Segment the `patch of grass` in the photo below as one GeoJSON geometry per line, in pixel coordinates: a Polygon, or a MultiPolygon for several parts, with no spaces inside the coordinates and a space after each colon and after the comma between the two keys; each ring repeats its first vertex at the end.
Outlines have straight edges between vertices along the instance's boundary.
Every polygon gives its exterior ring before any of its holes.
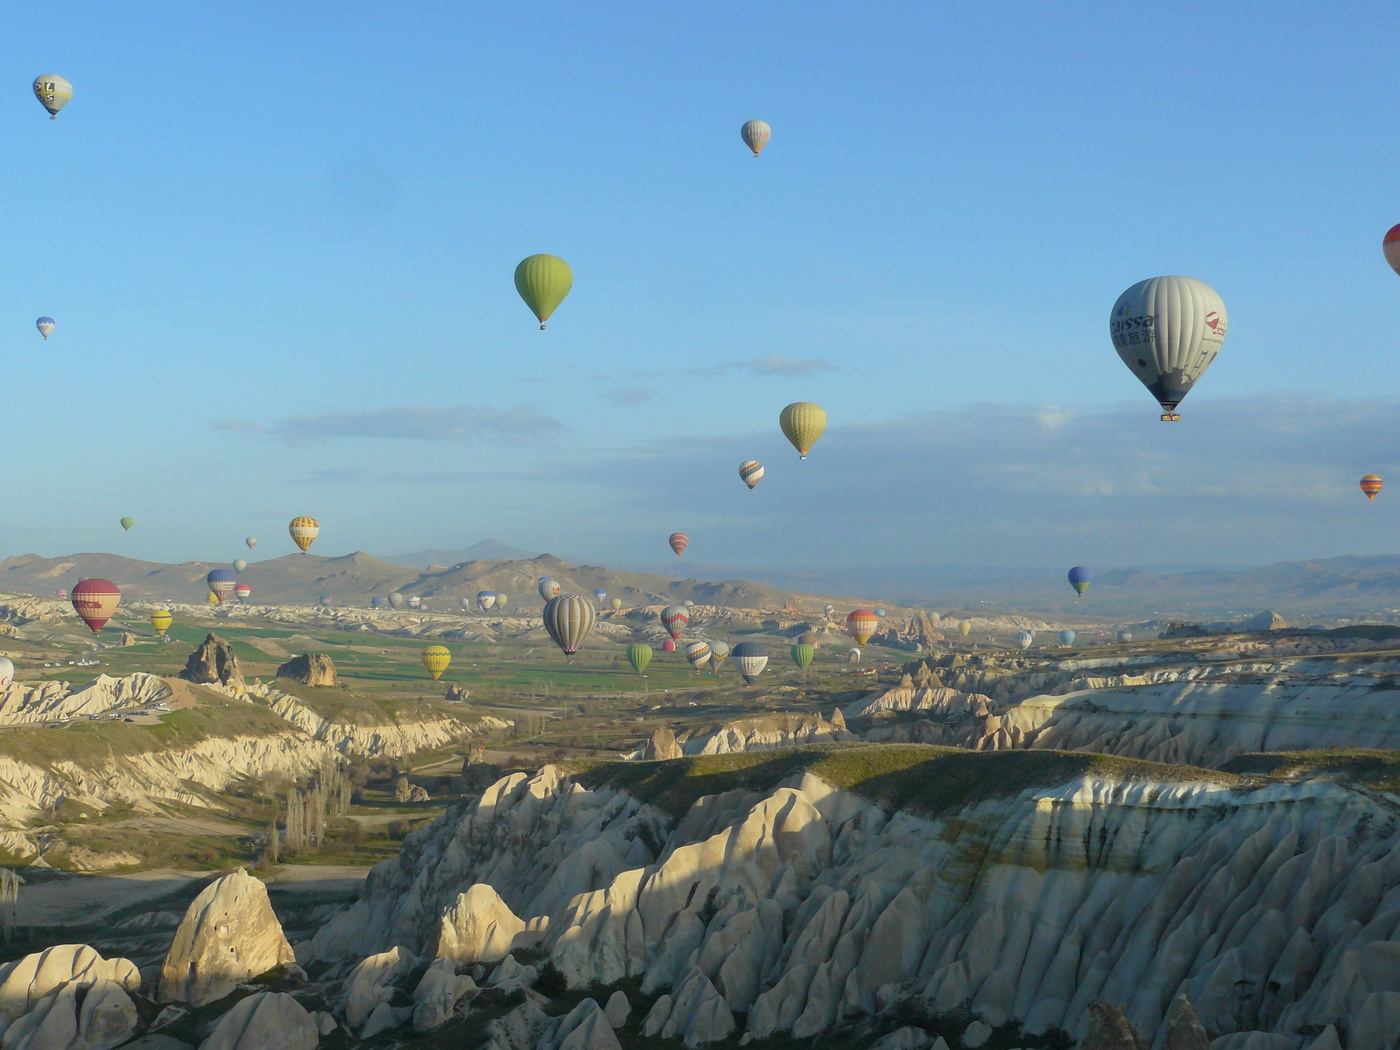
{"type": "Polygon", "coordinates": [[[612,785],[654,804],[678,819],[702,796],[740,788],[764,792],[805,771],[834,785],[862,796],[887,809],[908,808],[934,816],[984,799],[1013,796],[1026,789],[1056,785],[1089,773],[1132,779],[1182,780],[1237,784],[1241,778],[1232,774],[1090,753],[1041,750],[974,752],[954,748],[912,744],[826,744],[774,751],[712,756],[695,756],[664,762],[565,762],[561,766],[587,786],[612,785]]]}
{"type": "Polygon", "coordinates": [[[1222,766],[1223,770],[1234,774],[1265,776],[1277,779],[1303,779],[1315,777],[1334,777],[1374,790],[1400,793],[1400,751],[1350,748],[1328,748],[1308,751],[1253,753],[1237,756],[1222,766]]]}

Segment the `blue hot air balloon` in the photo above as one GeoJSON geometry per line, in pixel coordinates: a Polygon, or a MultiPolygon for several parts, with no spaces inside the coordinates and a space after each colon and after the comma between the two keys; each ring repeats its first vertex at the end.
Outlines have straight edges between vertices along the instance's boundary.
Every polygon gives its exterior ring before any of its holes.
{"type": "Polygon", "coordinates": [[[1074,566],[1069,570],[1067,577],[1070,584],[1081,597],[1093,581],[1093,574],[1089,568],[1082,566],[1074,566]]]}
{"type": "Polygon", "coordinates": [[[45,340],[46,340],[55,328],[56,324],[52,318],[47,316],[42,316],[36,320],[36,326],[45,340]]]}
{"type": "Polygon", "coordinates": [[[209,572],[206,577],[206,581],[208,588],[217,598],[221,602],[225,601],[234,588],[236,581],[236,573],[230,569],[217,568],[209,572]]]}
{"type": "Polygon", "coordinates": [[[599,588],[592,592],[597,602],[601,605],[607,596],[607,592],[603,588],[599,588]]]}
{"type": "Polygon", "coordinates": [[[1062,645],[1068,646],[1072,645],[1076,637],[1076,633],[1072,630],[1066,629],[1059,632],[1059,638],[1062,645]]]}

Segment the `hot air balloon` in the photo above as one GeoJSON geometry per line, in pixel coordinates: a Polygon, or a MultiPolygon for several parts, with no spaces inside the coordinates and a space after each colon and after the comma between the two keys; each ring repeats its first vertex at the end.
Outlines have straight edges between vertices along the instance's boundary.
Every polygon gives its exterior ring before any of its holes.
{"type": "Polygon", "coordinates": [[[329,594],[321,594],[318,599],[319,605],[323,607],[330,607],[333,603],[333,597],[329,594]]]}
{"type": "Polygon", "coordinates": [[[247,564],[246,560],[240,558],[234,560],[232,564],[235,571],[240,573],[247,569],[247,564]]]}
{"type": "Polygon", "coordinates": [[[766,648],[758,642],[744,642],[734,647],[731,654],[739,672],[747,684],[752,685],[757,679],[767,665],[768,655],[766,648]]]}
{"type": "Polygon", "coordinates": [[[786,406],[780,413],[780,427],[784,435],[799,452],[800,458],[805,460],[807,453],[823,433],[827,422],[826,414],[820,406],[807,402],[796,402],[786,406]]]}
{"type": "Polygon", "coordinates": [[[370,607],[375,609],[382,608],[387,604],[385,598],[381,596],[374,596],[370,598],[370,607]]]}
{"type": "Polygon", "coordinates": [[[673,605],[664,608],[659,615],[663,625],[673,639],[678,640],[684,628],[689,625],[690,618],[685,607],[673,605]]]}
{"type": "Polygon", "coordinates": [[[847,654],[848,662],[855,664],[859,664],[862,656],[862,650],[858,647],[854,647],[849,649],[847,654]]]}
{"type": "Polygon", "coordinates": [[[695,607],[695,602],[689,599],[685,599],[681,604],[687,609],[691,609],[695,607]]]}
{"type": "Polygon", "coordinates": [[[122,517],[120,520],[120,524],[125,531],[130,531],[134,524],[134,520],[130,517],[122,517]]]}
{"type": "Polygon", "coordinates": [[[653,658],[653,649],[647,644],[633,644],[628,646],[626,653],[629,663],[636,674],[642,675],[653,658]]]}
{"type": "Polygon", "coordinates": [[[1059,639],[1062,645],[1068,646],[1072,645],[1076,637],[1076,633],[1072,630],[1066,629],[1059,632],[1059,639]]]}
{"type": "Polygon", "coordinates": [[[206,593],[205,604],[219,604],[219,597],[212,591],[207,591],[206,593]]]}
{"type": "Polygon", "coordinates": [[[429,673],[434,681],[439,680],[441,676],[447,669],[451,661],[451,653],[446,647],[439,645],[433,645],[425,648],[422,653],[421,660],[424,667],[429,673]]]}
{"type": "Polygon", "coordinates": [[[47,339],[56,326],[55,321],[50,317],[44,316],[37,319],[36,326],[45,340],[47,339]]]}
{"type": "Polygon", "coordinates": [[[1380,492],[1383,486],[1382,480],[1378,475],[1371,474],[1362,477],[1360,481],[1360,488],[1367,497],[1369,501],[1374,500],[1375,496],[1380,492]]]}
{"type": "Polygon", "coordinates": [[[391,593],[388,597],[388,602],[392,609],[399,609],[403,607],[405,603],[405,598],[401,593],[396,591],[391,593]]]}
{"type": "Polygon", "coordinates": [[[964,638],[971,634],[972,627],[970,621],[966,620],[961,620],[958,625],[958,631],[964,638]]]}
{"type": "Polygon", "coordinates": [[[816,632],[808,631],[802,633],[798,639],[798,643],[803,644],[810,645],[814,647],[818,644],[819,638],[816,632]]]}
{"type": "Polygon", "coordinates": [[[832,603],[826,603],[823,610],[825,616],[829,618],[833,615],[835,608],[832,603]]]}
{"type": "Polygon", "coordinates": [[[1383,240],[1383,250],[1386,260],[1395,271],[1400,274],[1400,225],[1396,225],[1389,230],[1383,240]]]}
{"type": "Polygon", "coordinates": [[[668,544],[678,558],[681,556],[688,546],[689,542],[689,538],[686,534],[679,532],[675,532],[670,535],[668,539],[668,544]]]}
{"type": "Polygon", "coordinates": [[[846,630],[860,647],[864,647],[879,626],[879,619],[875,613],[866,609],[856,609],[846,617],[846,630]]]}
{"type": "Polygon", "coordinates": [[[1127,643],[1133,641],[1133,636],[1131,632],[1125,629],[1117,632],[1116,639],[1119,643],[1127,643]]]}
{"type": "Polygon", "coordinates": [[[611,608],[615,611],[622,609],[623,604],[621,599],[616,597],[611,600],[611,608]]]}
{"type": "Polygon", "coordinates": [[[738,470],[740,478],[748,487],[751,493],[764,476],[764,469],[760,461],[754,460],[746,460],[740,464],[738,470]]]}
{"type": "Polygon", "coordinates": [[[741,137],[747,147],[751,149],[753,155],[756,159],[771,137],[771,128],[767,123],[761,120],[756,119],[745,122],[741,129],[741,137]]]}
{"type": "Polygon", "coordinates": [[[10,685],[15,679],[15,667],[14,662],[0,655],[0,689],[8,689],[10,685]]]}
{"type": "Polygon", "coordinates": [[[560,258],[547,254],[536,254],[526,258],[517,265],[514,276],[515,286],[520,296],[539,321],[541,330],[545,329],[547,321],[569,293],[572,285],[572,273],[568,264],[560,258]]]}
{"type": "Polygon", "coordinates": [[[308,516],[298,516],[289,522],[289,534],[302,553],[306,553],[309,547],[316,538],[319,532],[319,524],[317,520],[308,516]]]}
{"type": "Polygon", "coordinates": [[[720,667],[730,655],[730,647],[727,642],[719,641],[711,642],[711,653],[712,667],[717,674],[720,667]]]}
{"type": "Polygon", "coordinates": [[[605,600],[607,596],[607,592],[601,588],[597,588],[593,593],[598,604],[601,605],[605,600]]]}
{"type": "Polygon", "coordinates": [[[1026,631],[1021,631],[1014,636],[1014,640],[1017,646],[1023,650],[1028,649],[1034,641],[1034,636],[1032,632],[1026,631]]]}
{"type": "Polygon", "coordinates": [[[550,599],[546,604],[542,614],[545,627],[550,636],[570,660],[589,635],[596,621],[596,611],[594,605],[579,595],[560,594],[550,599]]]}
{"type": "Polygon", "coordinates": [[[540,577],[538,584],[538,591],[542,599],[546,601],[560,594],[561,590],[560,585],[555,581],[547,577],[540,577]]]}
{"type": "Polygon", "coordinates": [[[95,636],[114,614],[120,602],[120,591],[115,585],[105,579],[89,578],[81,581],[71,590],[71,602],[78,615],[87,625],[95,636]]]}
{"type": "Polygon", "coordinates": [[[1160,403],[1162,421],[1179,421],[1177,406],[1212,363],[1223,345],[1227,329],[1227,315],[1222,299],[1211,287],[1190,277],[1168,276],[1144,280],[1127,289],[1114,304],[1110,320],[1110,337],[1121,359],[1160,403]]]}
{"type": "Polygon", "coordinates": [[[1082,595],[1089,587],[1093,580],[1093,575],[1090,569],[1083,566],[1074,566],[1069,570],[1067,575],[1068,581],[1078,595],[1082,595]]]}
{"type": "Polygon", "coordinates": [[[42,74],[33,81],[33,90],[37,99],[50,115],[50,119],[56,119],[57,115],[72,98],[72,84],[65,78],[55,74],[42,74]]]}
{"type": "Polygon", "coordinates": [[[494,592],[487,590],[481,590],[476,595],[476,603],[479,609],[484,612],[492,609],[496,605],[497,597],[494,592]]]}
{"type": "Polygon", "coordinates": [[[496,592],[496,598],[495,607],[498,611],[506,607],[508,600],[508,595],[500,592],[496,592]]]}
{"type": "Polygon", "coordinates": [[[235,597],[241,601],[247,602],[251,595],[251,588],[249,584],[241,582],[235,585],[234,590],[235,597]]]}
{"type": "Polygon", "coordinates": [[[257,546],[258,540],[256,537],[250,536],[245,539],[245,543],[250,550],[257,546]]]}
{"type": "Polygon", "coordinates": [[[805,672],[812,662],[815,655],[815,647],[809,644],[800,643],[793,646],[790,651],[791,659],[801,671],[805,672]]]}
{"type": "Polygon", "coordinates": [[[57,598],[61,601],[67,601],[69,598],[69,591],[65,588],[60,588],[57,593],[57,598]]]}
{"type": "Polygon", "coordinates": [[[884,618],[887,614],[885,608],[879,607],[874,610],[877,617],[884,618]]]}
{"type": "Polygon", "coordinates": [[[683,653],[686,659],[698,674],[706,663],[711,659],[711,647],[705,641],[695,641],[685,646],[683,653]]]}
{"type": "Polygon", "coordinates": [[[229,569],[214,569],[207,574],[206,581],[209,591],[214,594],[219,601],[223,602],[233,590],[236,582],[235,573],[229,569]]]}
{"type": "Polygon", "coordinates": [[[674,653],[676,650],[676,641],[670,638],[668,638],[662,642],[662,651],[665,653],[674,653]]]}
{"type": "Polygon", "coordinates": [[[163,636],[173,622],[173,617],[169,610],[164,608],[159,608],[152,612],[149,619],[151,626],[157,631],[159,635],[163,636]]]}

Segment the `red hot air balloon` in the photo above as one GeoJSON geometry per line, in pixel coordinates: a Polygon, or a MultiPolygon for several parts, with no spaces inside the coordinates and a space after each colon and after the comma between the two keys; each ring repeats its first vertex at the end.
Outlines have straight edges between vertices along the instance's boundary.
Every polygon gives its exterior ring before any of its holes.
{"type": "Polygon", "coordinates": [[[81,619],[85,622],[95,636],[115,613],[120,601],[120,591],[115,585],[105,579],[89,578],[82,581],[73,588],[71,594],[71,603],[81,619]]]}
{"type": "Polygon", "coordinates": [[[688,546],[689,542],[689,538],[685,533],[677,532],[670,535],[668,542],[671,548],[677,557],[681,556],[688,546]]]}
{"type": "Polygon", "coordinates": [[[674,640],[670,639],[666,639],[662,645],[662,651],[668,653],[674,653],[676,650],[676,644],[674,640]]]}
{"type": "Polygon", "coordinates": [[[1400,274],[1400,225],[1395,225],[1387,232],[1383,240],[1383,250],[1386,260],[1396,272],[1400,274]]]}
{"type": "Polygon", "coordinates": [[[1380,492],[1383,486],[1382,480],[1378,475],[1371,474],[1362,477],[1360,481],[1360,488],[1369,500],[1374,500],[1375,496],[1380,492]]]}

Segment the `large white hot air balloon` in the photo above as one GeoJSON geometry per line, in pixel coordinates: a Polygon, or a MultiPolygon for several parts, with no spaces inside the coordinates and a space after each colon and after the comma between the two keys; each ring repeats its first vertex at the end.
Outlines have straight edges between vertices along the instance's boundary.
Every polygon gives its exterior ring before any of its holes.
{"type": "Polygon", "coordinates": [[[1179,421],[1177,406],[1215,359],[1225,339],[1227,324],[1226,309],[1219,295],[1207,284],[1185,276],[1163,276],[1142,281],[1127,289],[1114,304],[1110,320],[1110,337],[1121,359],[1160,403],[1162,421],[1179,421]]]}
{"type": "Polygon", "coordinates": [[[593,603],[580,596],[561,593],[549,599],[543,611],[543,622],[548,633],[570,661],[591,631],[596,621],[596,611],[593,603]]]}

